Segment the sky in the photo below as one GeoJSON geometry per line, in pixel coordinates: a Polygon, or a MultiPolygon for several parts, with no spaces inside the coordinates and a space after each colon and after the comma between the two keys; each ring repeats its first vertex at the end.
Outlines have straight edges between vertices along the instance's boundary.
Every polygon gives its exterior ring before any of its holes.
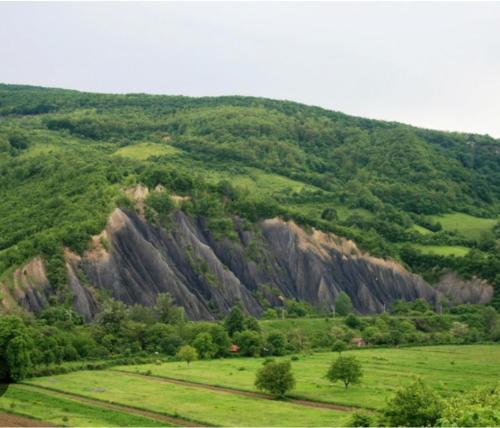
{"type": "Polygon", "coordinates": [[[96,3],[0,2],[0,82],[69,88],[97,92],[117,93],[134,92],[198,96],[215,95],[246,95],[291,100],[365,117],[397,121],[435,129],[481,133],[500,138],[500,2],[415,3],[341,2],[272,2],[96,3]]]}

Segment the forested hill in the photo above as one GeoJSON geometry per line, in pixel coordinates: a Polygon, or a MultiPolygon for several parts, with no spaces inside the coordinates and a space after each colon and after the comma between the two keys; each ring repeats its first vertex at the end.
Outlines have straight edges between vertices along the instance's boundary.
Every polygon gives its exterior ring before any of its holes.
{"type": "MultiPolygon", "coordinates": [[[[393,258],[434,285],[450,270],[464,278],[481,277],[500,290],[500,142],[488,136],[434,131],[401,124],[365,119],[291,102],[248,97],[213,97],[197,98],[135,94],[111,95],[13,85],[0,85],[0,264],[4,304],[19,286],[12,272],[37,256],[42,257],[57,304],[69,300],[64,290],[67,279],[67,252],[82,256],[92,243],[91,237],[101,234],[116,206],[130,213],[142,209],[148,223],[170,230],[173,212],[180,210],[192,220],[201,222],[215,240],[236,240],[239,228],[256,230],[260,220],[278,217],[354,240],[360,250],[381,258],[393,258]],[[140,208],[127,191],[144,184],[150,191],[140,208]],[[235,228],[236,219],[244,224],[235,228]]],[[[498,292],[493,302],[498,306],[500,301],[498,292]]]]}

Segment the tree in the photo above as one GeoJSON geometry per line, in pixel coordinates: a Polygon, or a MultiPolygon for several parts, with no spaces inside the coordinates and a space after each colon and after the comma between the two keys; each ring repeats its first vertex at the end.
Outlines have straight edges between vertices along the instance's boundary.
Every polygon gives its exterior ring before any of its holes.
{"type": "Polygon", "coordinates": [[[338,215],[336,210],[333,208],[326,208],[322,211],[321,216],[321,218],[328,221],[334,221],[338,219],[338,215]]]}
{"type": "Polygon", "coordinates": [[[26,377],[30,374],[32,367],[32,356],[34,352],[34,345],[30,331],[19,316],[2,316],[0,319],[0,382],[9,380],[18,381],[26,377]]]}
{"type": "Polygon", "coordinates": [[[212,336],[208,333],[204,332],[198,334],[195,338],[192,344],[197,351],[200,358],[213,358],[217,352],[217,346],[214,344],[212,336]]]}
{"type": "Polygon", "coordinates": [[[281,356],[286,353],[286,338],[281,332],[275,332],[268,335],[266,342],[267,353],[270,355],[281,356]]]}
{"type": "Polygon", "coordinates": [[[254,331],[248,330],[236,333],[234,337],[235,342],[239,347],[241,355],[247,356],[251,356],[255,357],[260,355],[262,347],[262,338],[260,334],[254,331]]]}
{"type": "Polygon", "coordinates": [[[18,335],[9,342],[6,351],[6,359],[9,367],[10,377],[13,381],[19,381],[29,376],[33,367],[31,359],[31,353],[33,349],[33,343],[30,337],[26,335],[18,335]]]}
{"type": "Polygon", "coordinates": [[[186,362],[189,366],[190,362],[194,361],[198,359],[198,353],[196,349],[189,345],[183,345],[179,350],[176,355],[176,357],[186,362]]]}
{"type": "Polygon", "coordinates": [[[225,327],[230,337],[232,337],[236,333],[245,330],[245,318],[241,308],[238,304],[231,309],[231,310],[228,316],[225,321],[225,327]]]}
{"type": "Polygon", "coordinates": [[[346,390],[350,384],[354,384],[359,383],[361,378],[363,374],[361,365],[359,361],[353,356],[340,356],[337,360],[332,363],[331,366],[326,375],[326,378],[332,382],[341,381],[343,382],[346,390]]]}
{"type": "Polygon", "coordinates": [[[421,379],[417,379],[412,383],[398,390],[394,396],[388,401],[387,405],[383,411],[383,415],[385,419],[390,426],[409,426],[420,427],[435,426],[441,414],[442,403],[441,399],[434,390],[425,384],[421,379]]]}
{"type": "Polygon", "coordinates": [[[332,346],[332,352],[338,352],[340,356],[341,354],[341,353],[347,349],[347,346],[345,342],[340,340],[336,340],[332,346]]]}
{"type": "Polygon", "coordinates": [[[335,302],[335,308],[336,314],[341,316],[345,316],[352,312],[352,302],[350,298],[345,292],[341,292],[337,298],[335,302]]]}
{"type": "Polygon", "coordinates": [[[286,393],[295,387],[295,380],[291,368],[291,364],[289,361],[281,362],[276,362],[273,361],[264,363],[264,365],[257,373],[255,381],[255,386],[260,390],[266,391],[280,398],[284,398],[286,393]]]}
{"type": "Polygon", "coordinates": [[[220,325],[215,324],[211,327],[210,332],[213,342],[216,347],[216,352],[215,357],[223,357],[228,355],[230,349],[231,341],[225,329],[220,325]]]}
{"type": "Polygon", "coordinates": [[[158,313],[159,321],[168,324],[180,324],[184,322],[184,309],[175,305],[170,294],[166,293],[160,293],[157,297],[155,307],[155,311],[158,313]]]}
{"type": "Polygon", "coordinates": [[[344,322],[345,322],[346,326],[347,326],[353,329],[362,329],[363,325],[363,321],[358,317],[351,313],[349,314],[348,314],[344,322]]]}
{"type": "Polygon", "coordinates": [[[261,328],[256,318],[249,316],[247,317],[246,317],[244,322],[245,330],[251,330],[255,331],[259,333],[261,332],[261,328]]]}

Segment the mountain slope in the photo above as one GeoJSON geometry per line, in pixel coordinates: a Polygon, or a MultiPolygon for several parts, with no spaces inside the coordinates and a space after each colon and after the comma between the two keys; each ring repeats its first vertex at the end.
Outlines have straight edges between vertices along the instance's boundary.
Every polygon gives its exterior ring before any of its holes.
{"type": "MultiPolygon", "coordinates": [[[[141,232],[160,227],[170,232],[175,217],[186,216],[186,224],[203,226],[214,237],[208,246],[219,263],[227,266],[226,291],[233,295],[217,300],[222,310],[237,299],[248,300],[247,308],[255,313],[261,310],[252,293],[259,284],[271,283],[286,295],[319,304],[318,289],[322,277],[333,296],[340,289],[352,290],[370,282],[369,296],[354,303],[360,312],[378,310],[395,296],[410,298],[425,295],[434,302],[436,290],[405,293],[404,282],[391,276],[377,292],[374,279],[358,262],[342,273],[347,279],[338,281],[328,270],[339,263],[331,258],[319,271],[307,271],[307,279],[284,262],[283,248],[267,244],[264,258],[256,262],[257,280],[246,272],[252,264],[227,258],[235,253],[220,243],[226,238],[235,243],[240,235],[234,218],[263,234],[270,219],[277,217],[353,240],[361,252],[395,260],[425,278],[410,281],[427,289],[426,281],[436,285],[449,270],[465,278],[479,276],[498,288],[500,284],[500,227],[496,226],[500,212],[500,142],[487,136],[438,132],[399,124],[357,118],[295,103],[244,97],[194,98],[139,95],[104,95],[0,84],[0,265],[7,301],[12,294],[12,280],[15,270],[39,255],[45,265],[48,288],[57,302],[71,301],[71,295],[86,296],[83,312],[97,309],[76,283],[82,273],[92,285],[109,291],[128,302],[150,303],[150,293],[163,280],[147,278],[152,268],[127,271],[121,262],[102,270],[84,261],[91,237],[100,234],[117,205],[141,232]],[[124,190],[137,185],[166,188],[167,192],[150,192],[174,197],[146,197],[138,208],[124,190]],[[136,275],[130,283],[150,284],[131,297],[117,285],[126,283],[122,275],[136,275]],[[68,253],[81,258],[86,268],[77,267],[68,280],[68,253]],[[261,269],[274,258],[280,270],[267,278],[261,269]],[[134,211],[145,216],[148,224],[132,220],[134,211]],[[448,255],[460,247],[462,258],[448,255]],[[464,222],[450,221],[460,215],[464,222]],[[387,299],[379,297],[389,290],[387,299]]],[[[192,316],[207,317],[209,293],[196,297],[192,290],[179,295],[180,305],[193,305],[192,316]]],[[[188,288],[197,282],[192,274],[158,271],[157,275],[171,277],[167,287],[173,293],[177,283],[188,288]]],[[[451,287],[448,274],[447,291],[461,301],[463,282],[457,278],[451,287]]],[[[470,301],[486,301],[489,291],[469,294],[470,301]]],[[[121,254],[120,245],[111,246],[112,261],[121,254]]],[[[167,265],[178,270],[177,261],[172,259],[167,265]]],[[[158,257],[156,247],[150,257],[158,257]]]]}

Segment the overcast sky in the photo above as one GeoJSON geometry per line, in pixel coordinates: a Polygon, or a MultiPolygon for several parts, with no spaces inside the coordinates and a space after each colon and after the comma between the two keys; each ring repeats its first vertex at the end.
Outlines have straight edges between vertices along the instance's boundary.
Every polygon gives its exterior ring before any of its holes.
{"type": "Polygon", "coordinates": [[[238,94],[293,100],[367,117],[394,120],[437,129],[485,133],[500,138],[500,3],[262,3],[0,3],[0,82],[41,85],[101,92],[143,92],[160,94],[209,95],[238,94]]]}

